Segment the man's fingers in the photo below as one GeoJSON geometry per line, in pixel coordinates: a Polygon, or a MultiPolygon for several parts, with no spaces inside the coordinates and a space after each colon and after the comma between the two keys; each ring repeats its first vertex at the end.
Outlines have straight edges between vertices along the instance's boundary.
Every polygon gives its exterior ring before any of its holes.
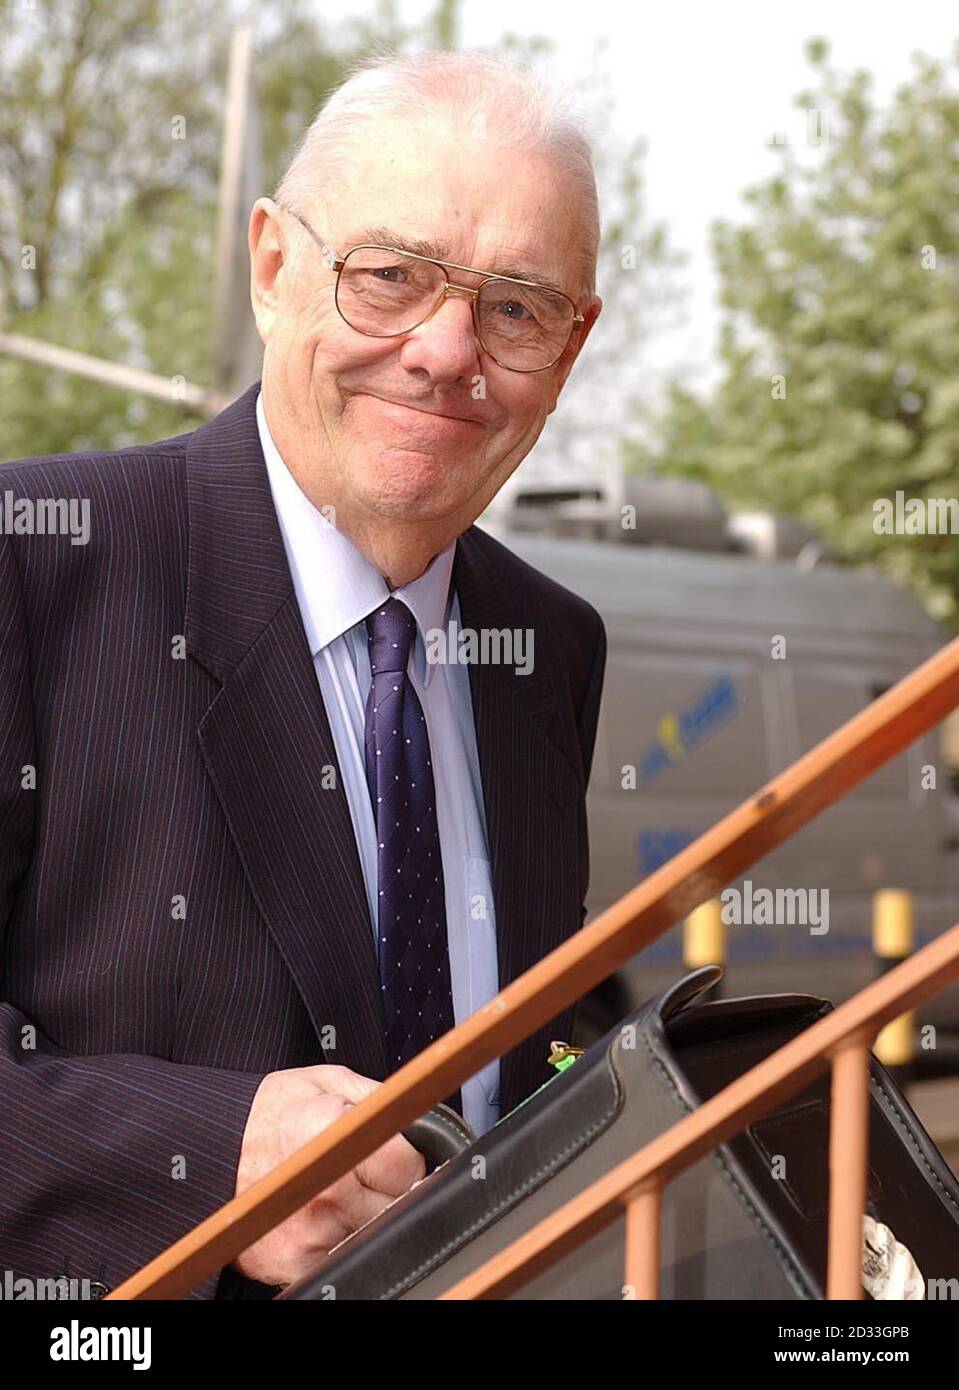
{"type": "Polygon", "coordinates": [[[369,1189],[392,1198],[400,1196],[425,1175],[425,1158],[405,1139],[398,1134],[357,1165],[354,1170],[360,1183],[369,1189]]]}
{"type": "Polygon", "coordinates": [[[358,1177],[355,1169],[319,1194],[308,1204],[306,1215],[311,1227],[323,1232],[323,1241],[332,1244],[350,1234],[380,1214],[404,1189],[397,1193],[386,1193],[376,1188],[368,1187],[358,1177]]]}
{"type": "MultiPolygon", "coordinates": [[[[425,1159],[402,1135],[397,1134],[354,1167],[355,1180],[368,1190],[392,1198],[399,1196],[425,1175],[425,1159]]],[[[301,1119],[305,1144],[307,1135],[315,1135],[327,1129],[352,1107],[352,1103],[340,1094],[317,1096],[301,1119]]],[[[331,1192],[339,1192],[340,1184],[348,1179],[349,1174],[327,1189],[331,1192]]]]}
{"type": "Polygon", "coordinates": [[[345,1067],[323,1064],[309,1069],[312,1081],[323,1094],[341,1096],[352,1103],[357,1104],[379,1089],[382,1083],[356,1073],[345,1067]]]}

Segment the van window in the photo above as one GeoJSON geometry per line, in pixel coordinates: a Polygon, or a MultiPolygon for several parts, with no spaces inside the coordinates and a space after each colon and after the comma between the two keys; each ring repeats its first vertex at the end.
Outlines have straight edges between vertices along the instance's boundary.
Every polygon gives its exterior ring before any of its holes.
{"type": "MultiPolygon", "coordinates": [[[[885,692],[893,682],[881,676],[869,676],[861,667],[843,665],[834,660],[827,663],[811,659],[793,674],[800,752],[805,754],[885,692]]],[[[850,794],[857,799],[892,793],[898,796],[908,793],[908,759],[904,752],[875,771],[850,794]]]]}

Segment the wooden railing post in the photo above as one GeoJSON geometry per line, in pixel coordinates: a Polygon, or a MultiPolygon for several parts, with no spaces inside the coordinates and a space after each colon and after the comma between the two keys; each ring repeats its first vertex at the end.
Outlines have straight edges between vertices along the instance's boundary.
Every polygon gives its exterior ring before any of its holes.
{"type": "Polygon", "coordinates": [[[829,1219],[827,1299],[862,1299],[862,1233],[867,1193],[870,1054],[870,1041],[855,1037],[842,1044],[832,1056],[829,1155],[829,1219]]]}
{"type": "Polygon", "coordinates": [[[661,1231],[662,1183],[657,1179],[636,1188],[633,1192],[626,1194],[624,1201],[626,1210],[625,1229],[625,1285],[637,1301],[658,1300],[661,1250],[661,1231]]]}

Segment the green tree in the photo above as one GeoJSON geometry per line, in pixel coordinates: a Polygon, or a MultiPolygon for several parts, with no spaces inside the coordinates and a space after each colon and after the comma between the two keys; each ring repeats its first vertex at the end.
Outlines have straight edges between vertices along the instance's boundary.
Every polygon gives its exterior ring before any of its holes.
{"type": "Polygon", "coordinates": [[[959,44],[947,63],[915,54],[912,72],[885,108],[877,104],[868,73],[840,74],[831,67],[825,42],[813,40],[807,48],[815,83],[795,101],[808,115],[808,140],[780,148],[777,174],[746,193],[752,218],[741,226],[719,221],[712,231],[724,312],[719,344],[720,379],[705,393],[674,381],[654,443],[628,451],[632,467],[656,466],[710,482],[730,504],[765,507],[802,516],[815,525],[841,557],[872,559],[890,574],[913,584],[938,616],[954,620],[959,612],[959,547],[952,536],[888,536],[876,534],[873,502],[902,490],[908,497],[955,497],[959,480],[959,89],[959,44]]]}

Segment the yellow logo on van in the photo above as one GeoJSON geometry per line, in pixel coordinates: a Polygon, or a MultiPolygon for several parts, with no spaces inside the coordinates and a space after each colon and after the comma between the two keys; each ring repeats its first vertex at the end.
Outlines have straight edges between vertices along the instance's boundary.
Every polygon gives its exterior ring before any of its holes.
{"type": "Polygon", "coordinates": [[[660,718],[657,728],[658,739],[660,744],[666,751],[672,761],[677,762],[685,755],[685,748],[682,742],[682,732],[679,717],[674,713],[667,713],[660,718]]]}
{"type": "Polygon", "coordinates": [[[640,785],[650,782],[667,767],[677,765],[689,753],[738,713],[739,698],[732,677],[727,673],[722,673],[711,681],[686,709],[679,712],[666,711],[656,723],[657,737],[640,759],[638,780],[640,785]]]}

